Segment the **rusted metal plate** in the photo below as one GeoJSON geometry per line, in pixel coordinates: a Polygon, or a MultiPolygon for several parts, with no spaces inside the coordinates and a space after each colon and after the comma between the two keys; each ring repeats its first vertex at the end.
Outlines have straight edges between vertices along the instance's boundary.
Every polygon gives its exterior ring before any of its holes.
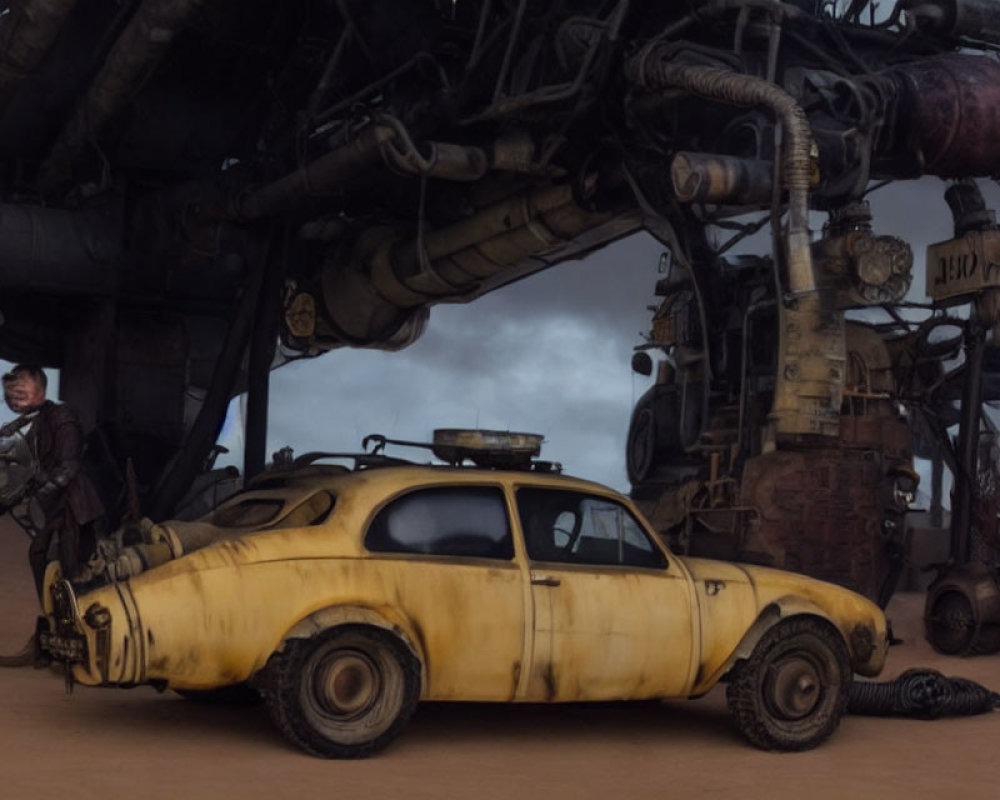
{"type": "Polygon", "coordinates": [[[871,598],[877,597],[890,565],[882,525],[885,509],[891,506],[890,494],[895,481],[887,474],[893,461],[866,450],[830,450],[792,452],[772,452],[749,460],[744,475],[740,502],[756,507],[760,512],[744,546],[747,552],[771,555],[774,566],[807,574],[846,586],[871,598]]]}
{"type": "Polygon", "coordinates": [[[948,300],[975,294],[989,288],[1000,287],[1000,231],[988,230],[971,232],[959,238],[933,244],[928,247],[926,263],[926,289],[929,296],[938,301],[948,300]]]}

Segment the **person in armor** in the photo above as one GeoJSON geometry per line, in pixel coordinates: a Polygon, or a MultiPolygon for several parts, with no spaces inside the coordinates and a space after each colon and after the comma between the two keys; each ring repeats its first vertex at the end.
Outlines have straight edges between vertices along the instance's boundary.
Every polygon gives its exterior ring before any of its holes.
{"type": "Polygon", "coordinates": [[[80,423],[71,408],[46,399],[47,377],[39,366],[22,364],[15,367],[2,378],[5,402],[19,417],[0,428],[0,437],[23,435],[32,464],[18,507],[21,511],[13,516],[32,538],[29,550],[29,560],[39,598],[51,546],[55,540],[64,576],[71,580],[77,577],[90,551],[104,517],[104,510],[94,485],[81,469],[83,438],[80,423]]]}

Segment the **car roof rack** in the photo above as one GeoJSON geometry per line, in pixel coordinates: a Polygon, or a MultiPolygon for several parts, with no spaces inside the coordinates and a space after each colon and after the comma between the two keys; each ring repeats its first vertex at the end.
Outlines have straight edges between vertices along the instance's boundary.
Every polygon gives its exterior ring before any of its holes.
{"type": "Polygon", "coordinates": [[[277,474],[309,467],[357,472],[368,469],[397,466],[416,466],[418,462],[384,454],[386,445],[429,449],[435,457],[453,467],[465,467],[469,461],[478,468],[487,469],[519,470],[558,474],[562,472],[561,463],[537,459],[544,438],[537,434],[477,429],[435,429],[432,442],[421,442],[391,439],[381,434],[370,434],[362,440],[363,452],[311,451],[294,458],[291,447],[284,447],[274,454],[272,463],[267,471],[273,477],[256,479],[251,482],[255,488],[263,488],[264,484],[277,479],[277,474]],[[318,464],[325,459],[344,459],[354,461],[352,466],[318,464]]]}
{"type": "Polygon", "coordinates": [[[350,459],[354,461],[353,471],[371,468],[391,466],[414,465],[413,461],[372,452],[337,452],[311,451],[295,458],[290,467],[295,469],[313,465],[318,461],[330,458],[339,458],[350,459]]]}
{"type": "Polygon", "coordinates": [[[525,470],[555,473],[561,472],[562,466],[556,462],[537,460],[544,437],[538,434],[495,430],[442,428],[433,430],[433,442],[420,442],[391,439],[380,434],[370,434],[363,439],[362,446],[373,455],[381,455],[387,444],[431,450],[434,456],[452,466],[461,467],[468,461],[480,468],[493,469],[525,470]]]}

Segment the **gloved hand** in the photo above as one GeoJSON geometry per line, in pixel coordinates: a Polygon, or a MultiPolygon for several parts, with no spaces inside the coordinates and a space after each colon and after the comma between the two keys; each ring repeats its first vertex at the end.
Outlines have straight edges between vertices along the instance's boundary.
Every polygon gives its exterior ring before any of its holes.
{"type": "Polygon", "coordinates": [[[20,418],[8,422],[1,426],[0,427],[0,438],[8,438],[18,431],[21,426],[20,424],[20,418]]]}
{"type": "Polygon", "coordinates": [[[34,496],[43,508],[48,508],[54,503],[62,490],[58,485],[50,481],[47,481],[39,486],[35,491],[34,496]]]}

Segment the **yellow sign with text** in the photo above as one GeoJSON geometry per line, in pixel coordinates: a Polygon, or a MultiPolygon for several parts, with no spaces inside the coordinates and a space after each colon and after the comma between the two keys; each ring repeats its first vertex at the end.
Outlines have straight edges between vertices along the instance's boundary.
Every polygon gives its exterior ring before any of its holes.
{"type": "Polygon", "coordinates": [[[1000,287],[1000,230],[973,231],[958,238],[933,244],[928,247],[926,263],[926,293],[936,302],[975,294],[989,288],[1000,287]]]}

